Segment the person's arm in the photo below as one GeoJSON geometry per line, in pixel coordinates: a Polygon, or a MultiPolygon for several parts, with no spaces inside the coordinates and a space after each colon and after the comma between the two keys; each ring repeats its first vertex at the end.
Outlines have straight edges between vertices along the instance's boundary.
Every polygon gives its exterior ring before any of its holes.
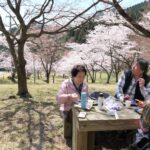
{"type": "Polygon", "coordinates": [[[67,83],[65,82],[63,82],[59,91],[56,97],[56,99],[58,103],[59,104],[63,104],[67,102],[67,100],[68,102],[71,96],[71,94],[68,94],[67,91],[67,83]]]}
{"type": "Polygon", "coordinates": [[[78,100],[79,98],[77,94],[75,93],[70,94],[70,93],[67,92],[68,88],[67,90],[67,83],[65,82],[63,82],[59,91],[56,97],[56,99],[59,105],[60,104],[71,103],[78,100]]]}
{"type": "Polygon", "coordinates": [[[145,101],[150,100],[150,81],[145,88],[145,86],[140,87],[141,94],[142,94],[145,100],[145,101]]]}
{"type": "Polygon", "coordinates": [[[125,75],[124,72],[121,76],[121,77],[118,82],[116,92],[117,99],[118,97],[120,99],[123,95],[124,97],[123,89],[124,83],[125,85],[125,75]]]}

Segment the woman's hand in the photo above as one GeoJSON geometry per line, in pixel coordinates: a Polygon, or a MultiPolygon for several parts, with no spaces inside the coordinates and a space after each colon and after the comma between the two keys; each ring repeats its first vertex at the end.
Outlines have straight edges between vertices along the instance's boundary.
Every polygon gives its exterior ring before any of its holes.
{"type": "Polygon", "coordinates": [[[73,94],[69,94],[69,98],[71,101],[76,102],[80,99],[78,95],[79,94],[74,93],[73,94]]]}

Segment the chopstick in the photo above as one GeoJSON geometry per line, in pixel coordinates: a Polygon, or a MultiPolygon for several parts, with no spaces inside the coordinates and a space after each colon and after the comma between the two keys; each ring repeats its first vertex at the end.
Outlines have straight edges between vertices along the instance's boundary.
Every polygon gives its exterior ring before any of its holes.
{"type": "Polygon", "coordinates": [[[142,102],[144,102],[138,99],[136,99],[134,100],[141,103],[142,102]]]}
{"type": "Polygon", "coordinates": [[[115,109],[114,115],[115,113],[115,119],[119,119],[119,117],[116,110],[115,109]]]}

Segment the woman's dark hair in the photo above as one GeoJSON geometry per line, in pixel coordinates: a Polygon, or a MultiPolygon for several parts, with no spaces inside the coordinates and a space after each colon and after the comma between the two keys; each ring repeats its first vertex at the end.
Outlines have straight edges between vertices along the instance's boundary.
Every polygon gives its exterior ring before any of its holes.
{"type": "Polygon", "coordinates": [[[140,67],[143,72],[143,74],[147,74],[149,66],[149,62],[146,60],[142,58],[137,59],[136,61],[140,66],[140,67]]]}
{"type": "Polygon", "coordinates": [[[71,73],[72,78],[73,77],[77,77],[75,76],[80,72],[84,72],[86,76],[86,74],[87,72],[85,67],[82,65],[76,65],[72,68],[71,73]]]}

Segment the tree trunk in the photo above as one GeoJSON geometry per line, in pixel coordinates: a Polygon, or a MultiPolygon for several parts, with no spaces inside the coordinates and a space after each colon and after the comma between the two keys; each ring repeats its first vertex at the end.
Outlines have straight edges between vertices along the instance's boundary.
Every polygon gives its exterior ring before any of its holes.
{"type": "Polygon", "coordinates": [[[118,82],[118,78],[119,74],[118,72],[115,73],[116,79],[116,84],[118,82]]]}
{"type": "Polygon", "coordinates": [[[36,82],[36,73],[34,69],[34,85],[36,82]]]}
{"type": "Polygon", "coordinates": [[[53,85],[55,83],[55,79],[56,73],[54,73],[53,78],[53,85]]]}
{"type": "Polygon", "coordinates": [[[35,60],[33,60],[34,73],[34,85],[36,82],[36,75],[35,64],[35,60]]]}
{"type": "Polygon", "coordinates": [[[20,60],[17,68],[18,82],[18,91],[17,95],[19,95],[21,97],[31,97],[31,96],[28,91],[27,85],[27,81],[25,67],[25,63],[23,61],[22,59],[21,62],[20,60]]]}
{"type": "Polygon", "coordinates": [[[87,73],[86,78],[87,84],[88,82],[88,75],[87,73]]]}
{"type": "Polygon", "coordinates": [[[40,77],[40,73],[41,72],[37,71],[37,78],[39,81],[40,77]]]}
{"type": "Polygon", "coordinates": [[[50,73],[48,72],[46,72],[46,83],[49,83],[50,79],[49,81],[50,77],[50,73]]]}
{"type": "Polygon", "coordinates": [[[94,76],[94,70],[92,68],[92,74],[90,71],[87,66],[86,66],[88,73],[92,83],[95,83],[94,76]]]}
{"type": "Polygon", "coordinates": [[[26,62],[24,58],[24,52],[23,54],[24,50],[24,43],[26,42],[22,43],[24,42],[20,42],[20,44],[18,46],[18,59],[16,62],[14,58],[15,66],[17,71],[18,81],[18,91],[17,95],[19,95],[21,97],[31,97],[30,93],[28,92],[27,83],[26,69],[25,68],[26,62]]]}
{"type": "Polygon", "coordinates": [[[106,84],[109,84],[110,82],[110,80],[111,74],[107,73],[107,79],[106,84]]]}
{"type": "Polygon", "coordinates": [[[111,83],[110,82],[110,80],[113,70],[110,70],[110,72],[106,71],[107,77],[106,85],[107,84],[111,83]]]}
{"type": "Polygon", "coordinates": [[[92,83],[95,83],[95,71],[96,70],[92,69],[92,77],[91,75],[92,78],[91,79],[92,83]]]}
{"type": "Polygon", "coordinates": [[[94,79],[96,83],[97,75],[97,71],[95,71],[94,79]]]}
{"type": "Polygon", "coordinates": [[[14,68],[12,69],[11,78],[12,82],[16,83],[15,77],[16,73],[16,69],[14,68]]]}
{"type": "Polygon", "coordinates": [[[100,72],[100,81],[102,78],[102,72],[100,72]]]}
{"type": "Polygon", "coordinates": [[[95,79],[93,78],[91,78],[92,83],[95,83],[95,79]]]}
{"type": "Polygon", "coordinates": [[[92,83],[94,83],[94,81],[93,77],[89,71],[90,78],[92,83]]]}

